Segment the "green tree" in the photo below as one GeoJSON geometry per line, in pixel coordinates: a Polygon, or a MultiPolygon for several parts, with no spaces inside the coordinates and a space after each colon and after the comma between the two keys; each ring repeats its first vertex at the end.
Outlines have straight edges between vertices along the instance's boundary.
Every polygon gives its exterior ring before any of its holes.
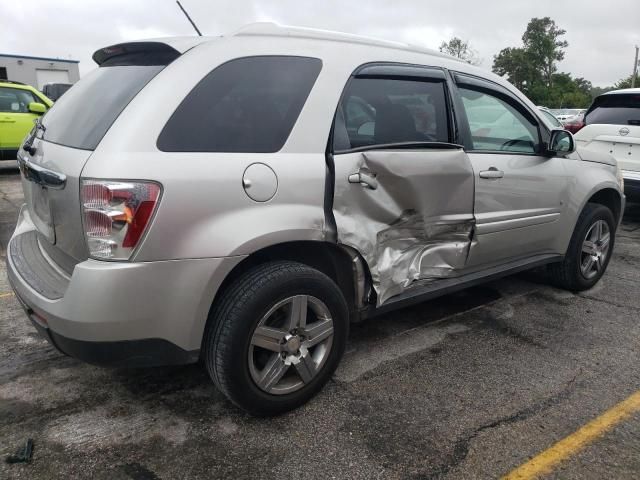
{"type": "Polygon", "coordinates": [[[468,41],[463,40],[458,37],[453,37],[447,42],[442,42],[439,48],[439,51],[462,60],[473,65],[478,65],[482,61],[478,58],[476,50],[472,49],[468,41]]]}
{"type": "Polygon", "coordinates": [[[543,79],[546,83],[547,87],[551,88],[553,84],[553,74],[557,72],[557,62],[561,61],[564,57],[564,52],[562,49],[568,47],[568,41],[559,39],[567,32],[558,27],[555,22],[549,17],[542,18],[534,18],[530,21],[522,38],[525,51],[529,54],[530,58],[539,69],[543,79]]]}
{"type": "Polygon", "coordinates": [[[526,93],[531,87],[537,74],[536,70],[526,50],[522,48],[513,48],[509,47],[502,50],[495,56],[492,69],[494,73],[507,78],[507,80],[519,89],[526,93]]]}
{"type": "MultiPolygon", "coordinates": [[[[632,75],[629,75],[628,77],[621,79],[614,84],[613,89],[618,89],[631,88],[632,80],[632,75]]],[[[636,84],[638,83],[638,79],[636,79],[636,84]]]]}
{"type": "Polygon", "coordinates": [[[494,58],[492,69],[497,74],[503,76],[521,90],[536,104],[551,107],[568,107],[579,108],[587,106],[591,100],[592,83],[583,78],[572,78],[570,74],[557,72],[557,64],[565,57],[564,49],[568,47],[568,42],[560,38],[567,32],[557,26],[554,20],[548,17],[531,19],[522,37],[523,46],[506,48],[500,51],[494,58]]]}

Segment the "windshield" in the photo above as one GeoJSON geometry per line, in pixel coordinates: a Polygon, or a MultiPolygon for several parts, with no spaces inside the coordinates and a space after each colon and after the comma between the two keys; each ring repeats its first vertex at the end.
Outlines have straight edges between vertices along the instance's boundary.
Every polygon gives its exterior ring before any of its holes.
{"type": "Polygon", "coordinates": [[[594,103],[585,116],[585,124],[604,124],[627,125],[640,125],[640,94],[614,94],[610,95],[604,95],[596,99],[594,103]]]}
{"type": "Polygon", "coordinates": [[[126,66],[99,67],[76,84],[60,98],[43,118],[42,123],[46,128],[44,140],[79,149],[94,150],[114,121],[135,96],[164,66],[126,66]]]}

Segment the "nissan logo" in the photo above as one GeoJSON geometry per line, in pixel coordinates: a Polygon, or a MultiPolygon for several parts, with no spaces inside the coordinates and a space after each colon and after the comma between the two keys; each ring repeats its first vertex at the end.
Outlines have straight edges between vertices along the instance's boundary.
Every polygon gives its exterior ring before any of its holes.
{"type": "Polygon", "coordinates": [[[620,134],[618,135],[624,136],[628,135],[630,131],[627,127],[624,127],[620,129],[618,133],[620,134]]]}

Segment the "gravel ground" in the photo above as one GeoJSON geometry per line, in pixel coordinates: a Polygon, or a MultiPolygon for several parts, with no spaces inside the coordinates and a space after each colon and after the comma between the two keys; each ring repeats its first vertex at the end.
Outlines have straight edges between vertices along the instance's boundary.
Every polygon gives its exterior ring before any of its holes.
{"type": "MultiPolygon", "coordinates": [[[[55,352],[33,329],[10,292],[4,266],[5,249],[22,200],[17,170],[11,164],[0,166],[0,365],[0,456],[9,455],[29,436],[36,442],[31,464],[8,465],[0,462],[0,478],[41,479],[74,478],[147,480],[182,478],[386,478],[493,478],[503,475],[640,389],[640,205],[629,205],[608,272],[596,288],[578,295],[545,286],[534,273],[511,277],[383,316],[352,328],[347,354],[335,376],[319,396],[299,410],[274,419],[254,419],[235,409],[214,387],[201,366],[127,370],[104,369],[86,365],[55,352]]],[[[638,478],[640,474],[640,416],[635,414],[563,464],[550,476],[557,478],[638,478]]]]}

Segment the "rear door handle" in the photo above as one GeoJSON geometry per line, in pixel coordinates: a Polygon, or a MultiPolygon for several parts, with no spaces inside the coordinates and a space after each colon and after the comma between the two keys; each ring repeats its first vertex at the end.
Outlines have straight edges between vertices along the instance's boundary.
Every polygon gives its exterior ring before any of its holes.
{"type": "Polygon", "coordinates": [[[504,176],[504,172],[494,167],[491,167],[487,170],[479,172],[479,177],[485,179],[496,179],[503,178],[504,176]]]}
{"type": "Polygon", "coordinates": [[[374,190],[378,188],[378,182],[372,174],[363,172],[358,172],[352,174],[348,176],[348,182],[350,183],[359,184],[367,188],[374,190]]]}

